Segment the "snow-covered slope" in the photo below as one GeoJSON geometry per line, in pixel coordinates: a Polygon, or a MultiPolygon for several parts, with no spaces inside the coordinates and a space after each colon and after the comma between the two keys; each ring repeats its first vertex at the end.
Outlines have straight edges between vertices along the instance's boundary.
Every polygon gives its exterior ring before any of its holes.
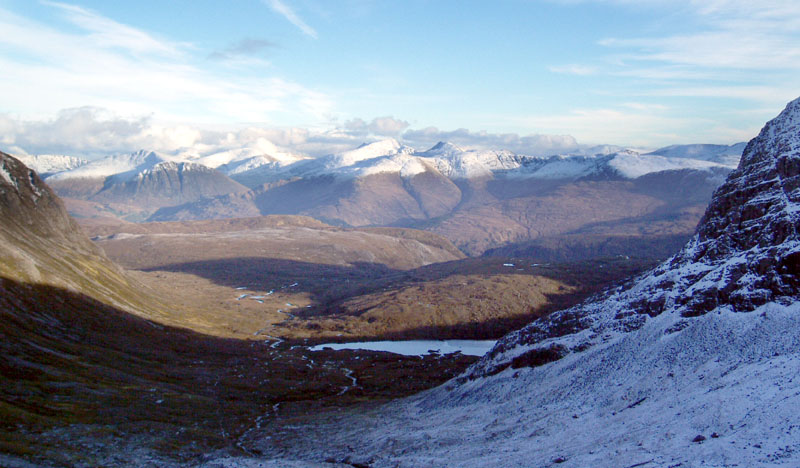
{"type": "Polygon", "coordinates": [[[255,145],[243,148],[237,148],[213,153],[193,160],[193,162],[217,169],[228,175],[233,175],[256,169],[262,166],[281,166],[293,163],[307,158],[280,150],[263,138],[255,145]]]}
{"type": "Polygon", "coordinates": [[[85,178],[102,178],[110,176],[118,176],[118,180],[126,180],[134,177],[142,171],[154,168],[158,163],[179,159],[156,153],[143,150],[129,154],[114,155],[88,163],[79,167],[52,175],[47,179],[56,180],[63,180],[85,178]]]}
{"type": "Polygon", "coordinates": [[[65,155],[22,155],[16,157],[27,166],[35,171],[43,178],[55,173],[72,170],[82,166],[89,162],[83,159],[65,155]]]}
{"type": "Polygon", "coordinates": [[[510,171],[520,168],[526,158],[515,154],[509,151],[492,151],[464,150],[450,143],[440,142],[429,150],[418,154],[419,156],[432,160],[433,163],[442,174],[452,179],[462,179],[489,176],[498,171],[510,171]]]}
{"type": "MultiPolygon", "coordinates": [[[[800,379],[800,164],[800,99],[792,102],[747,145],[738,168],[716,192],[693,239],[673,258],[627,285],[581,305],[555,313],[503,338],[493,349],[461,377],[440,388],[366,416],[334,421],[340,432],[325,426],[299,442],[294,457],[337,460],[377,467],[448,466],[679,466],[683,467],[800,466],[800,379]]],[[[268,452],[271,442],[264,439],[260,448],[268,452]]]]}

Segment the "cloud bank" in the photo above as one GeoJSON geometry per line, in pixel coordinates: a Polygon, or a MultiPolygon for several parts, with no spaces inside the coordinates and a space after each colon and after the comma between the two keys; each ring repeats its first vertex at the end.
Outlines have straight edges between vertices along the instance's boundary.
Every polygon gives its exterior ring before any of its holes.
{"type": "Polygon", "coordinates": [[[292,128],[243,127],[232,130],[223,130],[185,125],[168,125],[155,122],[151,117],[129,118],[120,117],[105,109],[93,107],[83,107],[63,110],[52,119],[41,121],[24,120],[0,113],[0,150],[14,154],[64,154],[91,159],[143,149],[178,155],[202,156],[225,150],[243,148],[273,148],[277,151],[301,154],[315,157],[351,149],[363,143],[388,138],[395,138],[419,150],[425,150],[440,141],[449,141],[466,148],[487,149],[506,149],[525,154],[544,155],[567,152],[579,148],[577,141],[570,135],[532,135],[522,136],[513,133],[499,134],[463,129],[448,131],[432,127],[410,130],[408,122],[388,116],[375,118],[370,121],[357,118],[324,129],[292,128]]]}

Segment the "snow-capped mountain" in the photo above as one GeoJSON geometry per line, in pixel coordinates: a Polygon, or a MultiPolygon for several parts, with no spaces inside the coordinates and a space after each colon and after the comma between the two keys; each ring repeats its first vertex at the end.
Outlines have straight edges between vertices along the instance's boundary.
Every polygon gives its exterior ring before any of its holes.
{"type": "Polygon", "coordinates": [[[34,170],[43,178],[56,173],[72,170],[87,164],[88,160],[65,155],[21,155],[16,157],[30,168],[34,170]]]}
{"type": "Polygon", "coordinates": [[[294,163],[307,158],[307,157],[280,150],[273,144],[265,139],[261,138],[254,144],[247,147],[230,149],[213,153],[197,158],[193,158],[191,161],[217,170],[245,184],[250,180],[259,181],[265,178],[272,172],[283,166],[294,163]]]}
{"type": "MultiPolygon", "coordinates": [[[[607,146],[584,149],[584,153],[538,157],[516,154],[509,151],[465,149],[445,141],[421,152],[390,138],[347,151],[316,158],[304,158],[279,150],[270,142],[211,154],[171,156],[142,151],[129,155],[112,156],[47,178],[60,196],[104,205],[77,205],[84,216],[125,214],[126,219],[163,221],[278,214],[301,214],[327,222],[354,226],[393,225],[416,227],[424,220],[425,228],[444,235],[472,256],[493,248],[575,232],[584,252],[596,251],[597,243],[610,246],[604,239],[640,238],[646,233],[646,243],[666,246],[658,250],[637,250],[636,254],[666,255],[687,240],[712,192],[732,168],[714,160],[722,151],[716,146],[701,145],[676,157],[648,154],[607,146]],[[174,175],[164,175],[158,184],[140,182],[145,173],[168,161],[176,164],[174,175]],[[198,163],[217,168],[216,174],[201,169],[198,163]],[[619,229],[610,227],[624,220],[627,226],[619,229]],[[127,205],[109,209],[108,203],[127,205]],[[230,176],[224,184],[222,174],[230,176]]],[[[529,250],[559,257],[572,249],[561,244],[555,250],[533,246],[529,250]]],[[[604,250],[605,255],[630,254],[619,250],[627,243],[615,241],[616,247],[604,250]]]]}
{"type": "Polygon", "coordinates": [[[74,169],[61,172],[48,177],[48,182],[59,180],[90,178],[103,178],[116,175],[117,180],[127,180],[147,169],[151,169],[160,163],[177,159],[150,151],[140,150],[135,153],[114,155],[90,162],[74,169]]]}
{"type": "MultiPolygon", "coordinates": [[[[721,149],[713,145],[699,145],[692,151],[687,150],[675,157],[658,154],[643,154],[630,150],[607,146],[594,148],[598,151],[591,154],[575,154],[541,157],[519,155],[509,151],[463,149],[449,142],[440,142],[428,150],[420,151],[400,144],[394,138],[364,145],[350,151],[285,165],[271,172],[265,181],[270,181],[300,177],[314,177],[328,175],[343,177],[361,177],[383,173],[397,173],[404,177],[409,177],[432,170],[452,180],[492,177],[519,177],[553,179],[572,179],[602,175],[612,175],[632,179],[647,174],[661,171],[687,169],[703,170],[716,167],[729,167],[729,163],[716,161],[722,153],[721,149]],[[703,148],[708,148],[708,152],[702,152],[703,148]]],[[[725,146],[728,155],[736,152],[725,146]]]]}
{"type": "MultiPolygon", "coordinates": [[[[314,435],[298,442],[295,456],[313,460],[333,460],[376,467],[447,466],[642,466],[723,467],[746,466],[797,466],[800,461],[800,426],[796,425],[800,402],[800,180],[800,99],[793,101],[748,144],[738,167],[715,193],[693,239],[674,257],[628,284],[584,304],[555,313],[503,338],[492,350],[462,376],[447,385],[368,415],[339,418],[325,428],[314,428],[314,435]]],[[[268,451],[272,441],[264,439],[259,450],[268,451]]]]}
{"type": "Polygon", "coordinates": [[[142,150],[134,153],[110,156],[64,172],[57,173],[47,178],[47,183],[62,197],[103,204],[117,204],[129,211],[130,219],[140,219],[161,207],[196,201],[205,198],[247,191],[245,187],[216,170],[197,163],[184,161],[180,158],[142,150]]]}
{"type": "MultiPolygon", "coordinates": [[[[391,139],[360,146],[350,151],[283,165],[265,166],[231,176],[253,190],[249,194],[216,198],[164,209],[153,214],[152,221],[247,216],[258,214],[302,214],[332,223],[356,226],[389,224],[413,227],[420,221],[435,220],[425,227],[449,238],[470,255],[478,255],[490,248],[584,229],[578,241],[587,253],[596,250],[593,246],[611,237],[642,237],[642,233],[650,233],[646,242],[670,247],[639,251],[635,254],[667,255],[688,238],[712,192],[730,171],[729,167],[706,160],[647,155],[627,150],[607,154],[534,157],[503,151],[463,149],[451,143],[441,142],[426,151],[418,151],[391,139]],[[627,220],[628,226],[621,230],[605,229],[621,220],[627,220]],[[584,232],[588,224],[604,233],[584,232]]],[[[630,254],[619,250],[625,243],[615,242],[617,246],[604,254],[630,254]]]]}
{"type": "Polygon", "coordinates": [[[431,160],[432,164],[444,175],[452,179],[464,179],[480,177],[490,177],[493,173],[501,171],[512,171],[521,167],[526,159],[524,156],[519,156],[509,151],[473,150],[464,150],[451,143],[440,142],[425,152],[418,153],[418,156],[431,160]]]}

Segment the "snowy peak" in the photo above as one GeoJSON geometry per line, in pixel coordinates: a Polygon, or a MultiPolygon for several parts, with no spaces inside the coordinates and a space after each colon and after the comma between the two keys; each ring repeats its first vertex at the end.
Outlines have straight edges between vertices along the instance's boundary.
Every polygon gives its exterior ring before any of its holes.
{"type": "Polygon", "coordinates": [[[716,191],[693,239],[675,256],[627,287],[612,293],[601,301],[591,302],[551,314],[508,336],[470,370],[470,378],[495,374],[509,367],[535,367],[561,358],[568,354],[610,344],[621,336],[639,329],[656,317],[663,333],[669,335],[689,326],[689,319],[712,312],[748,312],[770,303],[787,306],[800,300],[800,161],[800,99],[789,104],[784,112],[766,125],[759,135],[747,145],[739,166],[716,191]]]}
{"type": "Polygon", "coordinates": [[[83,159],[65,155],[22,155],[16,157],[27,166],[37,172],[41,177],[45,178],[49,175],[60,172],[72,170],[82,166],[89,162],[83,159]]]}
{"type": "Polygon", "coordinates": [[[430,157],[435,156],[445,157],[460,154],[464,152],[464,150],[458,146],[454,144],[449,142],[440,141],[425,152],[420,153],[421,155],[430,157]]]}
{"type": "Polygon", "coordinates": [[[167,161],[171,159],[151,151],[140,150],[130,154],[115,155],[88,163],[75,169],[62,172],[52,175],[47,179],[56,180],[63,180],[81,178],[103,178],[111,176],[118,176],[125,179],[133,177],[141,171],[152,168],[159,163],[167,161]]]}
{"type": "Polygon", "coordinates": [[[355,149],[327,157],[325,166],[330,169],[351,166],[359,162],[376,158],[383,156],[388,156],[403,153],[410,153],[414,150],[401,144],[393,138],[384,140],[368,144],[364,144],[355,149]]]}
{"type": "Polygon", "coordinates": [[[260,139],[254,146],[226,150],[198,158],[194,162],[219,170],[228,175],[238,174],[256,169],[262,166],[280,166],[290,164],[306,158],[302,156],[279,150],[275,145],[264,139],[260,139]]]}

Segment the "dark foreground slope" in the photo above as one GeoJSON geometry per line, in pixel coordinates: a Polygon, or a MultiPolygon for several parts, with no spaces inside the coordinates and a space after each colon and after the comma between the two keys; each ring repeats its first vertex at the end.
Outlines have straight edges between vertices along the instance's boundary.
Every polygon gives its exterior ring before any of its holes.
{"type": "MultiPolygon", "coordinates": [[[[329,416],[287,432],[297,438],[291,446],[262,437],[253,439],[253,446],[281,457],[317,460],[331,459],[377,467],[448,466],[679,466],[683,467],[792,466],[800,465],[800,426],[796,423],[800,404],[800,270],[800,99],[792,102],[749,143],[739,167],[716,192],[693,239],[677,255],[631,284],[596,300],[558,312],[505,337],[465,374],[447,385],[367,415],[329,416]]],[[[250,461],[225,460],[226,466],[253,466],[250,461]]]]}

